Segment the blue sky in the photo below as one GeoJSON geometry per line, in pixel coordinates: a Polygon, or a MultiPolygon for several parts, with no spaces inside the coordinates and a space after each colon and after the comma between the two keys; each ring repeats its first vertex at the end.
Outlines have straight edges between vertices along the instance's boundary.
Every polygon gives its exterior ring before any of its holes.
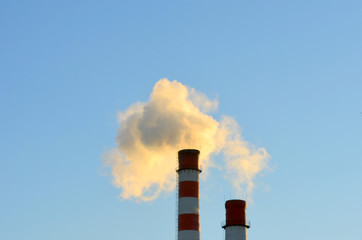
{"type": "MultiPolygon", "coordinates": [[[[249,239],[361,239],[362,191],[362,93],[362,1],[279,1],[134,1],[1,1],[0,6],[0,105],[1,109],[0,128],[1,166],[0,183],[0,239],[142,239],[146,238],[175,239],[175,192],[162,195],[154,201],[145,203],[122,201],[117,197],[121,191],[111,185],[111,178],[102,167],[101,155],[115,146],[115,138],[118,127],[117,112],[124,110],[137,101],[147,101],[154,85],[161,78],[175,79],[219,101],[219,110],[212,115],[219,120],[223,114],[234,117],[242,128],[243,137],[248,141],[268,150],[273,171],[258,177],[252,203],[248,207],[248,216],[252,225],[248,232],[249,239]]],[[[224,234],[220,224],[224,217],[224,201],[235,193],[221,173],[215,170],[201,185],[201,239],[220,240],[224,234]]]]}

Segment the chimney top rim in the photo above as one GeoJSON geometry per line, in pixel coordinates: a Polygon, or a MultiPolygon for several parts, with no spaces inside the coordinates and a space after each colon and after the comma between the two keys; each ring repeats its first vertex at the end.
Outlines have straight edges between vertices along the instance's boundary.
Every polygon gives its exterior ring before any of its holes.
{"type": "Polygon", "coordinates": [[[196,149],[183,149],[179,151],[178,150],[178,154],[182,154],[187,152],[188,153],[200,154],[200,151],[196,149]]]}

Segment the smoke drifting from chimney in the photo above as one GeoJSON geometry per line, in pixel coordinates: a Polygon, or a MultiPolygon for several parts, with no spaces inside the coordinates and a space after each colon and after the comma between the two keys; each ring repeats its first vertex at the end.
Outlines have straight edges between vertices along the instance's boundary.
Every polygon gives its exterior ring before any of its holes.
{"type": "Polygon", "coordinates": [[[266,169],[269,156],[264,148],[255,148],[242,138],[235,120],[230,117],[223,117],[219,122],[206,113],[217,109],[218,102],[210,100],[203,94],[176,81],[170,81],[166,79],[161,79],[155,85],[152,93],[148,102],[132,104],[125,112],[118,114],[120,125],[116,140],[118,146],[105,155],[104,163],[111,168],[114,186],[122,189],[121,198],[148,201],[157,198],[162,191],[172,191],[175,187],[175,171],[177,164],[177,151],[184,148],[196,148],[201,151],[200,162],[204,170],[211,166],[210,155],[214,154],[223,153],[225,174],[239,193],[243,191],[251,192],[254,186],[253,179],[257,174],[266,169]]]}

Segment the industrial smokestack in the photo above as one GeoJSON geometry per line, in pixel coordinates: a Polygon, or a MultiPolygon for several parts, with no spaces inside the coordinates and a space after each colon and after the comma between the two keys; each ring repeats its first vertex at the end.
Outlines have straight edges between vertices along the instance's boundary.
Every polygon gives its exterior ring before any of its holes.
{"type": "Polygon", "coordinates": [[[201,171],[199,168],[199,156],[200,152],[195,149],[185,149],[178,152],[179,167],[177,171],[178,175],[178,240],[200,240],[200,228],[199,205],[199,174],[201,171]]]}
{"type": "Polygon", "coordinates": [[[225,240],[247,240],[247,230],[250,226],[246,224],[246,202],[243,200],[236,199],[234,200],[230,200],[226,201],[225,205],[226,211],[226,221],[223,227],[225,230],[225,240]]]}

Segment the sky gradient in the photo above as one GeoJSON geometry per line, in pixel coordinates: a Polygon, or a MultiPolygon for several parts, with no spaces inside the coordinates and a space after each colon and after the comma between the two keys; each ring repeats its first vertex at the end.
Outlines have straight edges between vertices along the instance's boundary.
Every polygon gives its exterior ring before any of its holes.
{"type": "MultiPolygon", "coordinates": [[[[0,239],[12,240],[31,239],[41,240],[106,239],[175,239],[176,205],[175,192],[167,193],[150,202],[121,201],[119,197],[121,190],[113,187],[109,169],[102,167],[102,155],[116,146],[115,138],[119,127],[116,115],[138,101],[147,102],[155,83],[162,78],[176,80],[205,94],[211,99],[217,99],[220,107],[211,115],[219,121],[224,114],[233,117],[240,126],[244,139],[268,151],[272,170],[257,178],[255,188],[246,213],[252,225],[247,234],[250,240],[265,239],[295,240],[316,239],[361,239],[362,185],[362,2],[358,0],[284,1],[133,1],[5,1],[0,2],[0,107],[1,111],[0,126],[0,192],[0,239]]],[[[224,201],[235,196],[235,192],[221,172],[214,168],[201,184],[201,239],[223,240],[224,201]]]]}

